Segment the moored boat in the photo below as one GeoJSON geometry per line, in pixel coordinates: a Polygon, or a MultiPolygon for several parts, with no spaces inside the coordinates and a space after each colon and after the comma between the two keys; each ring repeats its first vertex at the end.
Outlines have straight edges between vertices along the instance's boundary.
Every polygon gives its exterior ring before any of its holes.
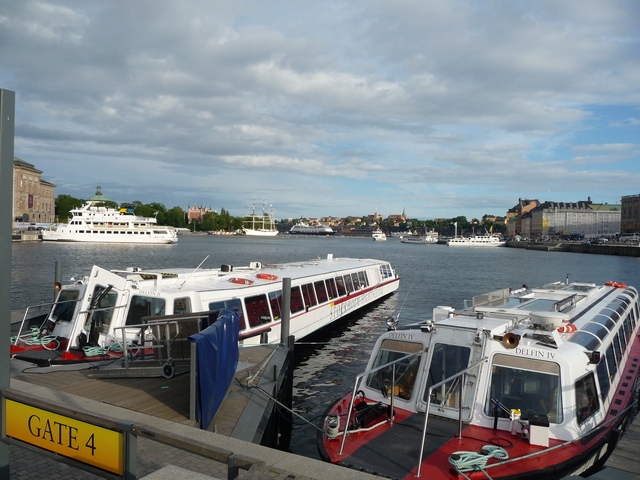
{"type": "Polygon", "coordinates": [[[374,241],[385,241],[387,240],[387,236],[386,235],[382,230],[378,229],[372,232],[372,237],[374,241]]]}
{"type": "Polygon", "coordinates": [[[499,235],[493,234],[487,234],[483,235],[477,235],[469,237],[458,237],[452,238],[447,241],[447,246],[459,246],[482,247],[498,247],[503,246],[507,243],[499,235]]]}
{"type": "Polygon", "coordinates": [[[389,321],[390,330],[376,341],[365,372],[356,378],[353,390],[329,408],[318,436],[319,453],[327,461],[394,479],[504,479],[539,478],[558,479],[599,468],[614,448],[635,407],[640,355],[638,290],[613,281],[605,284],[556,282],[536,288],[504,289],[475,297],[462,309],[435,307],[431,320],[401,328],[389,321]]]}
{"type": "Polygon", "coordinates": [[[401,237],[401,243],[416,244],[437,244],[439,237],[438,232],[432,231],[427,233],[424,235],[413,235],[405,237],[401,237]]]}
{"type": "Polygon", "coordinates": [[[127,209],[118,209],[107,207],[104,203],[111,201],[103,195],[99,185],[96,192],[82,207],[70,210],[71,218],[67,224],[53,224],[48,228],[42,231],[42,240],[47,241],[71,242],[106,243],[164,244],[172,244],[178,241],[177,231],[173,227],[165,226],[158,226],[156,218],[135,215],[127,209]]]}
{"type": "Polygon", "coordinates": [[[293,225],[289,231],[289,234],[294,235],[322,235],[329,236],[335,234],[335,231],[329,226],[319,224],[315,225],[310,225],[303,222],[300,222],[295,225],[293,225]]]}
{"type": "Polygon", "coordinates": [[[41,327],[27,332],[24,326],[12,340],[11,354],[20,359],[45,364],[100,360],[122,355],[123,346],[130,343],[145,344],[140,334],[148,323],[200,316],[208,322],[215,322],[218,313],[225,309],[235,310],[240,317],[239,339],[242,344],[280,343],[283,306],[283,278],[291,278],[289,333],[300,339],[394,292],[399,287],[399,277],[387,261],[369,259],[335,258],[330,255],[323,259],[267,265],[255,261],[244,267],[225,265],[215,269],[189,268],[107,270],[95,265],[89,275],[61,288],[54,304],[41,327]]]}
{"type": "Polygon", "coordinates": [[[275,226],[275,220],[273,210],[267,211],[265,202],[263,198],[262,214],[256,214],[255,209],[255,198],[252,205],[252,210],[248,215],[244,217],[243,226],[240,233],[247,236],[262,237],[272,237],[278,235],[278,231],[275,226]]]}

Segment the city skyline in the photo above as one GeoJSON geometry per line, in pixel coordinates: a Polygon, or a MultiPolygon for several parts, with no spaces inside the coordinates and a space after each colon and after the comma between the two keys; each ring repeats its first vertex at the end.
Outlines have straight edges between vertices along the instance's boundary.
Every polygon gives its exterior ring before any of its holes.
{"type": "Polygon", "coordinates": [[[74,3],[59,0],[1,1],[0,87],[16,92],[15,155],[37,166],[59,193],[87,199],[99,183],[110,198],[163,203],[166,207],[197,204],[199,200],[242,214],[250,209],[253,198],[266,199],[278,218],[321,217],[327,212],[343,218],[356,212],[384,211],[385,215],[402,213],[420,219],[502,215],[520,198],[565,202],[619,203],[621,196],[636,194],[640,183],[640,90],[637,65],[640,29],[640,4],[632,1],[494,2],[488,4],[462,0],[447,2],[324,2],[317,4],[283,1],[275,3],[190,0],[186,2],[74,3]]]}

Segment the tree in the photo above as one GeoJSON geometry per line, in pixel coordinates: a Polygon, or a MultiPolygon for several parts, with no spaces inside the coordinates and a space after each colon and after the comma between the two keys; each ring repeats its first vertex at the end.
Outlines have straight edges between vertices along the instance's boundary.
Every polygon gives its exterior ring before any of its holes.
{"type": "Polygon", "coordinates": [[[58,221],[63,223],[68,221],[70,217],[70,210],[72,209],[81,207],[85,202],[84,200],[78,199],[66,194],[61,194],[56,197],[55,202],[55,208],[58,221]]]}

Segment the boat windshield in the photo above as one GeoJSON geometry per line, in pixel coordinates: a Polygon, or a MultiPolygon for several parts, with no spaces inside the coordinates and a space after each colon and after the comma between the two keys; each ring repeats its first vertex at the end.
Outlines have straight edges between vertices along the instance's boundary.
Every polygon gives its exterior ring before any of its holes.
{"type": "Polygon", "coordinates": [[[75,289],[71,290],[64,290],[63,288],[59,295],[56,303],[50,316],[50,319],[55,322],[61,321],[68,322],[72,320],[78,299],[79,294],[79,290],[75,289]]]}
{"type": "Polygon", "coordinates": [[[562,401],[559,388],[560,368],[558,363],[498,354],[493,358],[491,382],[488,395],[484,406],[484,413],[489,416],[494,417],[497,402],[504,408],[498,408],[499,417],[509,417],[508,411],[515,409],[519,410],[524,419],[533,414],[548,416],[549,423],[561,423],[563,419],[562,401]]]}
{"type": "Polygon", "coordinates": [[[406,400],[410,399],[412,395],[420,362],[421,355],[417,354],[423,350],[424,346],[420,343],[401,341],[390,339],[384,339],[374,361],[373,368],[392,362],[397,362],[370,375],[367,379],[366,385],[370,388],[381,391],[384,396],[389,396],[392,391],[394,396],[406,400]],[[393,369],[395,365],[395,383],[393,383],[393,369]],[[403,358],[412,354],[416,354],[408,358],[403,358]]]}
{"type": "MultiPolygon", "coordinates": [[[[471,351],[469,347],[439,343],[434,345],[433,352],[428,374],[428,382],[424,394],[424,401],[427,402],[427,397],[430,387],[450,377],[467,368],[469,364],[470,353],[471,351]]],[[[457,377],[452,380],[444,384],[432,391],[432,402],[439,405],[458,408],[459,404],[459,391],[458,386],[463,377],[457,377]]]]}

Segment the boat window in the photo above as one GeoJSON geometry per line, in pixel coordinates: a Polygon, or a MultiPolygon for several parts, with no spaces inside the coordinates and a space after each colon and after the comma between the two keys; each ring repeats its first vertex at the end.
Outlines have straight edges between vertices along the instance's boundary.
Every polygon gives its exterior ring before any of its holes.
{"type": "Polygon", "coordinates": [[[338,297],[338,294],[335,281],[333,278],[331,278],[326,280],[326,284],[328,293],[328,297],[329,299],[333,299],[338,297]]]}
{"type": "Polygon", "coordinates": [[[357,273],[353,273],[352,272],[351,277],[354,287],[354,291],[361,289],[361,287],[359,277],[357,273]]]}
{"type": "Polygon", "coordinates": [[[315,290],[318,301],[319,304],[326,302],[328,299],[327,288],[326,290],[325,284],[323,280],[319,280],[314,283],[315,290]]]}
{"type": "Polygon", "coordinates": [[[343,277],[347,292],[350,294],[350,293],[354,292],[354,288],[352,280],[350,275],[348,274],[343,277]]]}
{"type": "Polygon", "coordinates": [[[599,400],[597,396],[593,374],[590,371],[587,375],[576,381],[575,387],[576,403],[576,417],[579,426],[581,424],[587,419],[599,410],[599,400]]]}
{"type": "Polygon", "coordinates": [[[582,346],[586,349],[590,351],[597,350],[600,345],[599,339],[593,335],[588,333],[584,331],[579,331],[573,335],[569,341],[577,344],[582,346]]]}
{"type": "Polygon", "coordinates": [[[72,320],[78,298],[79,292],[78,290],[61,290],[56,303],[50,315],[50,319],[55,322],[63,321],[67,322],[72,320]]]}
{"type": "Polygon", "coordinates": [[[244,299],[247,316],[250,328],[256,327],[269,322],[272,320],[267,297],[265,294],[255,295],[244,299]]]}
{"type": "Polygon", "coordinates": [[[615,359],[614,348],[613,350],[613,345],[610,345],[607,350],[606,353],[606,359],[607,365],[610,373],[610,377],[612,380],[617,371],[617,363],[615,359]]]}
{"type": "Polygon", "coordinates": [[[365,288],[369,286],[369,285],[366,273],[365,271],[360,271],[358,274],[360,281],[361,288],[365,288]]]}
{"type": "Polygon", "coordinates": [[[134,295],[131,299],[130,305],[125,324],[128,325],[136,325],[144,323],[140,320],[144,317],[153,316],[161,316],[165,314],[165,301],[163,298],[134,295]]]}
{"type": "Polygon", "coordinates": [[[608,335],[609,331],[603,326],[599,324],[590,322],[590,323],[586,325],[583,329],[583,331],[587,331],[592,333],[597,336],[602,340],[608,335]]]}
{"type": "Polygon", "coordinates": [[[610,387],[610,378],[608,370],[606,361],[600,361],[597,366],[596,371],[600,388],[601,396],[604,401],[609,391],[610,387]]]}
{"type": "MultiPolygon", "coordinates": [[[[105,334],[109,331],[109,327],[112,319],[117,299],[117,293],[112,291],[105,294],[104,293],[107,288],[99,285],[97,285],[94,290],[92,300],[92,304],[97,298],[98,300],[97,305],[92,305],[93,309],[93,314],[89,314],[87,318],[88,322],[85,326],[85,330],[91,332],[91,323],[93,323],[96,332],[100,334],[105,334]]],[[[90,343],[97,340],[97,338],[89,338],[90,343]]]]}
{"type": "Polygon", "coordinates": [[[628,341],[631,341],[633,328],[632,323],[630,316],[628,316],[624,321],[624,328],[628,341]]]}
{"type": "Polygon", "coordinates": [[[420,352],[424,349],[422,343],[408,342],[389,339],[384,339],[377,354],[372,369],[391,362],[395,362],[395,384],[393,384],[394,375],[393,370],[394,366],[391,365],[368,376],[366,383],[368,387],[381,392],[385,396],[389,396],[393,390],[394,396],[404,399],[410,399],[412,394],[420,361],[421,355],[416,355],[412,357],[399,360],[408,355],[420,352]]]}
{"type": "Polygon", "coordinates": [[[561,423],[563,419],[563,413],[560,383],[560,368],[558,363],[498,354],[493,357],[491,382],[484,408],[484,414],[493,417],[497,410],[499,417],[509,418],[508,410],[519,409],[524,420],[531,414],[547,415],[550,423],[561,423]],[[496,403],[505,408],[496,408],[496,403]]]}
{"type": "Polygon", "coordinates": [[[304,310],[305,306],[301,292],[299,287],[291,287],[291,313],[295,313],[304,310]]]}
{"type": "Polygon", "coordinates": [[[615,323],[610,319],[603,315],[600,314],[596,315],[592,321],[603,325],[610,331],[613,331],[615,327],[615,323]]]}
{"type": "Polygon", "coordinates": [[[238,314],[239,318],[239,329],[243,330],[246,328],[243,311],[240,299],[229,299],[215,302],[211,302],[207,305],[210,311],[221,311],[225,309],[230,309],[234,311],[238,314]]]}
{"type": "Polygon", "coordinates": [[[388,264],[384,264],[380,265],[380,272],[382,276],[383,279],[388,278],[393,276],[391,268],[392,267],[388,264]]]}
{"type": "Polygon", "coordinates": [[[176,314],[180,314],[191,313],[191,302],[189,297],[185,297],[183,298],[178,298],[174,300],[173,313],[176,314]]]}
{"type": "Polygon", "coordinates": [[[620,342],[617,336],[613,336],[613,344],[616,361],[617,364],[620,365],[622,357],[622,351],[621,347],[620,342]]]}
{"type": "Polygon", "coordinates": [[[624,332],[624,328],[620,328],[618,331],[617,335],[622,351],[626,350],[627,341],[624,332]]]}
{"type": "MultiPolygon", "coordinates": [[[[433,348],[431,363],[429,367],[428,380],[424,395],[424,401],[427,401],[428,388],[452,376],[468,367],[470,352],[470,348],[456,345],[444,344],[436,344],[433,348]]],[[[459,382],[463,380],[461,376],[456,378],[439,387],[432,392],[432,403],[457,408],[459,404],[459,382]]]]}
{"type": "Polygon", "coordinates": [[[309,283],[310,284],[305,284],[301,286],[302,291],[304,300],[305,308],[309,309],[307,308],[317,305],[313,284],[309,283]]]}
{"type": "Polygon", "coordinates": [[[280,319],[281,315],[282,295],[282,289],[277,291],[268,293],[272,314],[274,319],[276,320],[280,319]]]}
{"type": "Polygon", "coordinates": [[[337,289],[337,291],[339,296],[345,296],[347,292],[345,284],[342,276],[339,276],[335,278],[337,289]]]}

